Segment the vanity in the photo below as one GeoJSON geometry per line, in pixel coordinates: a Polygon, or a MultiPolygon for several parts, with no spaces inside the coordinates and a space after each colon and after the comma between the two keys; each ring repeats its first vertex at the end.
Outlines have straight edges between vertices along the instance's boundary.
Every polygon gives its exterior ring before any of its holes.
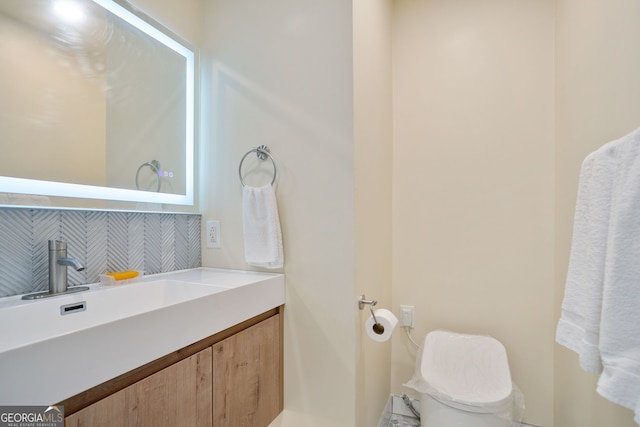
{"type": "Polygon", "coordinates": [[[21,325],[2,334],[0,342],[0,405],[64,405],[66,426],[95,425],[138,425],[267,426],[282,409],[282,313],[284,302],[284,276],[280,274],[202,268],[147,276],[119,285],[92,284],[88,291],[37,301],[25,301],[13,296],[0,302],[0,321],[5,325],[21,325]]]}

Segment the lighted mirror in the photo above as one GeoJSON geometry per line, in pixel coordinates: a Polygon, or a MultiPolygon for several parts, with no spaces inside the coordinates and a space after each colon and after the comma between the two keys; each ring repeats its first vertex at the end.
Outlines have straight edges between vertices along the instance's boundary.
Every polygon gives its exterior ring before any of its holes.
{"type": "Polygon", "coordinates": [[[48,196],[178,205],[194,205],[194,131],[196,66],[194,50],[169,31],[124,3],[107,0],[1,0],[0,5],[0,145],[0,192],[6,194],[48,196]]]}

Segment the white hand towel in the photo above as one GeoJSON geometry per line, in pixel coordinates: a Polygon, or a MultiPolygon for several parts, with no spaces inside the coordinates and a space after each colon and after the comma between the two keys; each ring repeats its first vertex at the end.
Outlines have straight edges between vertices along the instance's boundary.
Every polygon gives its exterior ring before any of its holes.
{"type": "Polygon", "coordinates": [[[256,187],[244,186],[243,191],[243,202],[242,200],[245,262],[249,265],[273,269],[282,267],[284,263],[282,237],[275,193],[272,185],[266,185],[262,187],[256,187]]]}

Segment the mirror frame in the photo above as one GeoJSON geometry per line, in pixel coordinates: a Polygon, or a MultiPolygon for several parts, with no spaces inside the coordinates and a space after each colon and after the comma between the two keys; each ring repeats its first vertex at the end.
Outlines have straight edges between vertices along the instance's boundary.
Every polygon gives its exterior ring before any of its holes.
{"type": "Polygon", "coordinates": [[[30,195],[49,196],[131,202],[137,202],[194,206],[194,172],[195,116],[196,57],[195,49],[191,49],[184,41],[165,28],[161,31],[158,24],[152,24],[143,18],[141,13],[133,10],[130,5],[126,6],[117,0],[90,0],[97,4],[184,57],[186,62],[186,101],[185,118],[186,122],[185,145],[186,163],[185,167],[186,179],[185,194],[172,194],[96,186],[0,176],[0,193],[9,193],[30,195]]]}

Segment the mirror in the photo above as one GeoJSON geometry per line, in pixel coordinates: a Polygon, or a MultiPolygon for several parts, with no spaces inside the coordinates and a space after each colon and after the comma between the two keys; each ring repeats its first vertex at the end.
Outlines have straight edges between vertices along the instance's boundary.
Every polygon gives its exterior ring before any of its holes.
{"type": "Polygon", "coordinates": [[[0,105],[0,129],[2,152],[0,159],[0,193],[182,205],[194,205],[194,165],[196,57],[193,49],[170,32],[126,4],[109,0],[1,0],[0,5],[0,105]]]}

